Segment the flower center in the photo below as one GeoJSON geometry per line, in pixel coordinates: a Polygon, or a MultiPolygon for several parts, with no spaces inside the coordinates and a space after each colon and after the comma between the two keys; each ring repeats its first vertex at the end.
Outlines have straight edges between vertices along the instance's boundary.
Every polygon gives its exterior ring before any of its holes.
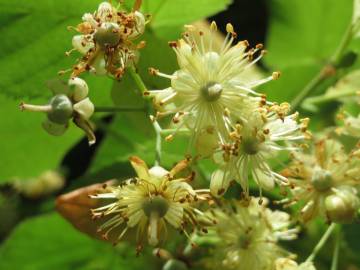
{"type": "Polygon", "coordinates": [[[209,102],[213,102],[219,99],[221,95],[223,89],[221,84],[214,82],[210,82],[208,83],[200,89],[201,94],[204,99],[209,102]]]}
{"type": "Polygon", "coordinates": [[[251,243],[251,238],[250,234],[246,233],[247,234],[243,234],[239,236],[238,241],[239,247],[242,249],[247,249],[251,243]]]}
{"type": "Polygon", "coordinates": [[[329,171],[318,168],[316,168],[313,173],[312,177],[311,182],[313,186],[317,191],[322,192],[326,191],[332,187],[333,181],[331,174],[329,171]]]}
{"type": "Polygon", "coordinates": [[[146,201],[143,202],[142,208],[146,216],[149,217],[154,213],[158,214],[158,217],[161,218],[167,213],[169,206],[169,205],[166,199],[161,196],[157,196],[150,198],[146,201]]]}
{"type": "Polygon", "coordinates": [[[255,138],[245,138],[247,139],[243,139],[241,143],[241,147],[242,151],[249,155],[254,155],[258,153],[259,149],[259,143],[257,139],[255,138]]]}

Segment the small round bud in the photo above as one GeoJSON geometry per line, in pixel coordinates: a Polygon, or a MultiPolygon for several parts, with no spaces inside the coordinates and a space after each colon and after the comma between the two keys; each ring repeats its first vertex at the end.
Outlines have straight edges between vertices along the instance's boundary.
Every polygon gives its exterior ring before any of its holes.
{"type": "Polygon", "coordinates": [[[80,101],[86,98],[89,92],[87,83],[82,79],[77,77],[69,79],[68,84],[71,91],[71,98],[76,102],[80,101]]]}
{"type": "Polygon", "coordinates": [[[320,168],[315,168],[312,177],[311,182],[315,189],[320,192],[326,191],[330,189],[333,183],[332,176],[330,172],[326,170],[324,170],[320,168]]]}
{"type": "Polygon", "coordinates": [[[97,30],[94,36],[95,41],[102,47],[110,46],[114,46],[118,44],[120,40],[119,29],[118,25],[114,23],[106,22],[101,25],[97,30]]]}
{"type": "Polygon", "coordinates": [[[325,202],[326,214],[330,221],[340,223],[351,223],[354,219],[356,217],[357,211],[359,207],[359,200],[355,193],[350,191],[345,190],[337,194],[330,195],[326,197],[325,202]]]}
{"type": "Polygon", "coordinates": [[[106,66],[106,62],[104,58],[104,54],[102,53],[100,53],[95,59],[91,67],[93,68],[89,71],[96,75],[100,76],[108,74],[107,73],[106,66]]]}
{"type": "Polygon", "coordinates": [[[173,259],[169,259],[165,264],[162,269],[165,270],[187,270],[188,268],[184,262],[177,260],[173,259]]]}
{"type": "Polygon", "coordinates": [[[84,55],[85,54],[94,46],[92,42],[90,42],[86,39],[84,35],[75,35],[72,39],[72,46],[79,52],[84,55]]]}
{"type": "Polygon", "coordinates": [[[73,105],[71,101],[66,95],[61,94],[53,97],[50,101],[51,111],[47,113],[48,119],[53,122],[57,124],[63,124],[61,125],[67,124],[69,119],[72,117],[73,111],[73,105]]]}
{"type": "Polygon", "coordinates": [[[87,120],[88,119],[91,117],[95,110],[95,108],[93,104],[88,97],[79,102],[75,104],[74,104],[73,108],[75,112],[79,114],[82,118],[87,120]]]}
{"type": "Polygon", "coordinates": [[[136,38],[144,33],[145,29],[145,25],[146,23],[144,15],[140,12],[139,11],[135,11],[134,14],[135,23],[133,31],[130,35],[129,37],[132,38],[136,38]]]}

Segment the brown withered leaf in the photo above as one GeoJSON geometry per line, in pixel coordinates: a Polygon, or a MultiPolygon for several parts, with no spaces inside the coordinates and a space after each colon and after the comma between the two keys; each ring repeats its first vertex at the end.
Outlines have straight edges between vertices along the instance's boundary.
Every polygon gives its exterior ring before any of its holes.
{"type": "MultiPolygon", "coordinates": [[[[117,180],[110,180],[106,182],[99,184],[95,184],[85,187],[77,189],[66,194],[61,195],[57,198],[56,203],[56,208],[59,213],[66,219],[76,228],[80,231],[94,238],[103,240],[100,233],[97,232],[97,227],[105,221],[102,220],[93,220],[91,217],[91,213],[90,209],[95,208],[100,206],[99,200],[89,198],[89,195],[94,194],[99,190],[103,188],[104,184],[108,185],[112,185],[116,184],[117,180]]],[[[107,239],[110,241],[114,241],[116,239],[107,239]]]]}

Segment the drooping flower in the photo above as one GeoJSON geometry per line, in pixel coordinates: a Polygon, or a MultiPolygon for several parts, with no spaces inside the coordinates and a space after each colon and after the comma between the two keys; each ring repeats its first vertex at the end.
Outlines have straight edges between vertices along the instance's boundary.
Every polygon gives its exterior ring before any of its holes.
{"type": "Polygon", "coordinates": [[[97,199],[109,199],[113,201],[109,204],[92,210],[92,214],[94,218],[107,218],[103,225],[99,227],[99,231],[102,232],[105,239],[115,228],[122,228],[120,235],[116,238],[118,243],[127,231],[137,227],[137,241],[138,247],[140,250],[146,239],[150,245],[156,246],[166,239],[167,229],[168,225],[182,232],[188,237],[187,227],[189,226],[195,229],[202,229],[198,221],[198,217],[204,214],[196,208],[195,204],[199,201],[205,201],[209,199],[208,190],[194,190],[189,184],[192,180],[194,176],[193,174],[183,178],[176,178],[175,175],[187,166],[189,160],[180,161],[172,170],[167,171],[161,167],[156,166],[149,169],[143,161],[136,157],[131,157],[130,161],[137,174],[135,178],[129,180],[119,186],[106,188],[106,193],[99,192],[99,193],[90,197],[97,199]]]}
{"type": "Polygon", "coordinates": [[[312,262],[305,262],[299,265],[294,261],[290,259],[286,258],[281,258],[275,261],[275,270],[316,270],[312,262]]]}
{"type": "Polygon", "coordinates": [[[88,86],[86,82],[78,77],[69,79],[68,83],[64,84],[60,81],[55,81],[48,85],[54,95],[46,105],[34,105],[22,103],[20,105],[21,110],[47,113],[47,118],[42,125],[45,130],[50,134],[56,136],[62,135],[67,129],[69,125],[69,121],[72,119],[74,123],[86,133],[90,145],[94,144],[96,140],[93,130],[92,125],[89,121],[90,118],[94,112],[94,106],[88,97],[88,86]]]}
{"type": "Polygon", "coordinates": [[[289,178],[291,187],[292,198],[286,198],[280,202],[293,204],[298,202],[304,204],[300,213],[303,221],[306,222],[318,216],[324,218],[328,221],[346,223],[353,220],[359,207],[359,199],[357,195],[356,187],[360,182],[360,167],[359,150],[355,150],[350,153],[346,153],[343,146],[338,142],[332,139],[321,139],[316,143],[313,150],[310,154],[304,153],[294,153],[292,162],[289,167],[282,173],[289,178]]]}
{"type": "Polygon", "coordinates": [[[84,14],[81,23],[74,29],[81,34],[73,36],[72,44],[75,50],[81,53],[83,56],[73,70],[72,76],[77,76],[83,72],[89,70],[98,75],[111,74],[117,78],[121,78],[124,72],[126,67],[133,65],[136,61],[138,56],[138,50],[144,46],[144,42],[135,45],[134,40],[138,38],[144,33],[146,21],[145,17],[139,10],[141,1],[137,0],[134,5],[133,11],[128,13],[118,9],[108,2],[104,2],[100,4],[97,11],[92,14],[88,13],[84,14]]]}
{"type": "MultiPolygon", "coordinates": [[[[158,116],[173,115],[173,121],[177,129],[184,128],[190,129],[192,134],[191,139],[194,143],[205,130],[212,129],[218,141],[225,143],[233,127],[238,120],[245,120],[244,112],[251,110],[254,106],[265,102],[264,97],[253,90],[257,86],[278,78],[280,74],[276,72],[264,79],[249,81],[244,72],[257,63],[265,53],[260,43],[253,49],[248,49],[248,41],[241,41],[233,46],[236,35],[231,24],[226,25],[227,35],[220,49],[215,48],[214,39],[217,29],[216,22],[212,22],[209,36],[191,25],[185,26],[186,31],[182,39],[169,43],[176,53],[179,69],[170,76],[154,69],[149,70],[152,74],[170,79],[172,85],[166,89],[149,91],[145,93],[153,98],[154,103],[158,110],[158,116]]],[[[166,138],[171,139],[177,131],[166,138]]]]}
{"type": "Polygon", "coordinates": [[[233,201],[221,208],[210,210],[207,214],[217,221],[216,225],[208,228],[208,234],[203,236],[199,236],[203,242],[209,239],[210,243],[215,245],[213,252],[212,258],[208,260],[210,269],[224,269],[228,270],[235,269],[258,270],[273,270],[276,259],[288,256],[291,254],[279,246],[279,240],[294,240],[297,236],[298,228],[289,228],[290,224],[290,216],[286,213],[278,210],[273,211],[266,207],[266,201],[259,205],[259,199],[252,198],[249,205],[247,205],[240,201],[233,201]]]}
{"type": "Polygon", "coordinates": [[[238,123],[234,132],[231,133],[231,142],[223,145],[223,163],[222,168],[214,173],[211,180],[211,191],[214,196],[220,196],[225,192],[233,180],[237,181],[241,186],[246,197],[249,193],[249,177],[250,175],[259,187],[261,195],[262,189],[272,189],[275,183],[282,185],[287,185],[287,179],[283,176],[273,171],[269,163],[270,160],[278,156],[279,152],[283,150],[292,150],[297,149],[287,143],[307,138],[310,135],[307,130],[308,119],[302,119],[299,124],[297,121],[298,113],[288,115],[289,105],[285,103],[278,105],[264,106],[248,113],[246,120],[238,123]]]}

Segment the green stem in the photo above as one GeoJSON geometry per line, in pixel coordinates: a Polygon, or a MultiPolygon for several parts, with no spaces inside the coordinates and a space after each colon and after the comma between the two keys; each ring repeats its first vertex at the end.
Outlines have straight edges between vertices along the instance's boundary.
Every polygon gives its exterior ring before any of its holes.
{"type": "Polygon", "coordinates": [[[178,134],[189,134],[191,130],[183,128],[185,129],[162,129],[160,132],[162,136],[166,136],[174,133],[175,131],[178,134]]]}
{"type": "Polygon", "coordinates": [[[342,228],[338,227],[336,233],[336,237],[334,251],[332,260],[331,269],[332,270],[337,270],[338,266],[339,253],[341,240],[341,229],[342,228]]]}
{"type": "Polygon", "coordinates": [[[340,98],[345,97],[351,96],[356,94],[358,90],[351,89],[347,89],[347,90],[338,91],[324,95],[311,97],[307,98],[304,102],[304,103],[306,102],[312,104],[317,104],[326,102],[340,98]]]}
{"type": "Polygon", "coordinates": [[[306,260],[306,262],[308,262],[313,261],[316,256],[318,253],[322,248],[332,233],[336,227],[336,224],[334,223],[332,223],[329,227],[313,250],[313,251],[310,255],[306,260]]]}
{"type": "Polygon", "coordinates": [[[300,92],[291,103],[292,111],[296,110],[301,103],[312,90],[318,86],[322,81],[328,77],[326,73],[324,71],[327,67],[331,67],[336,66],[336,65],[341,59],[353,36],[353,27],[352,22],[351,22],[345,32],[339,45],[332,56],[330,58],[326,64],[315,76],[300,92]]]}
{"type": "Polygon", "coordinates": [[[129,73],[132,78],[140,91],[142,94],[147,91],[147,89],[140,75],[139,75],[134,67],[129,67],[131,68],[128,68],[129,73]]]}
{"type": "Polygon", "coordinates": [[[143,107],[138,108],[134,107],[116,107],[98,106],[100,107],[95,107],[95,112],[132,112],[139,111],[144,112],[145,110],[145,108],[143,107]]]}

